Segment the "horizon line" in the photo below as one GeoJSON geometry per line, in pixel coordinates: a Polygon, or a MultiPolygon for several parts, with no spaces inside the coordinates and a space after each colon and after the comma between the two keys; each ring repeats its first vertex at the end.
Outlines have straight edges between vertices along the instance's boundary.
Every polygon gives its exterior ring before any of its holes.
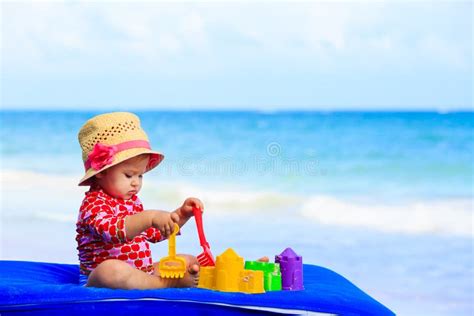
{"type": "Polygon", "coordinates": [[[153,108],[147,107],[127,108],[122,106],[114,108],[107,107],[89,108],[67,108],[45,107],[40,108],[20,107],[10,107],[0,106],[0,111],[21,112],[91,112],[114,111],[161,112],[259,112],[266,113],[289,112],[436,112],[441,113],[464,112],[474,112],[474,107],[443,108],[437,107],[428,108],[420,107],[415,107],[411,108],[405,107],[390,107],[378,109],[369,107],[347,108],[316,108],[298,107],[288,108],[284,107],[274,108],[245,108],[241,107],[227,108],[198,107],[194,108],[178,107],[173,108],[169,107],[153,108]]]}

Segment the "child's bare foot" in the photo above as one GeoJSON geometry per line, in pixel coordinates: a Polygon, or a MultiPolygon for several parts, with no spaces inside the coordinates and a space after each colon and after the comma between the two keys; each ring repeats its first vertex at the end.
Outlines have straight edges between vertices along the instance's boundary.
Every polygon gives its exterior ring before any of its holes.
{"type": "Polygon", "coordinates": [[[260,258],[256,261],[263,262],[267,262],[268,263],[269,262],[269,258],[266,256],[260,258]]]}
{"type": "Polygon", "coordinates": [[[186,260],[187,264],[187,271],[182,279],[178,279],[178,283],[176,287],[197,287],[199,280],[199,271],[200,269],[199,264],[196,257],[189,255],[183,254],[179,254],[178,256],[182,257],[186,260]]]}

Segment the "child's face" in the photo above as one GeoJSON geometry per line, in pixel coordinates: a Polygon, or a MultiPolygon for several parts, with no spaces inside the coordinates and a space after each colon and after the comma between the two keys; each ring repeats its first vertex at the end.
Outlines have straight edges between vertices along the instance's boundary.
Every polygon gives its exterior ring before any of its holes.
{"type": "Polygon", "coordinates": [[[142,175],[145,173],[149,158],[149,155],[140,155],[113,166],[96,175],[97,182],[102,189],[108,194],[116,198],[129,199],[135,194],[139,192],[142,186],[142,175]]]}

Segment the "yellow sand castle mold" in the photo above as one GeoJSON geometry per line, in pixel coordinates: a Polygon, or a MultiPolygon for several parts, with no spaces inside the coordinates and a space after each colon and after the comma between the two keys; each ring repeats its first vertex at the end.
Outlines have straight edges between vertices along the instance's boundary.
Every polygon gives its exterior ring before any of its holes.
{"type": "Polygon", "coordinates": [[[213,290],[228,292],[240,292],[253,294],[260,293],[264,293],[264,280],[262,271],[244,270],[244,259],[237,254],[232,248],[229,248],[219,256],[217,256],[215,267],[201,267],[199,282],[198,287],[213,290]]]}

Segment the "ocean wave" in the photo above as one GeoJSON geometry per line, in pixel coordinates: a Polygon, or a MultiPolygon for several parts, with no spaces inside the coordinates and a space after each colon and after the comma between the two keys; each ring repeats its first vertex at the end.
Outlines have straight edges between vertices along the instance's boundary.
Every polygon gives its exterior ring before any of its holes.
{"type": "Polygon", "coordinates": [[[75,222],[77,216],[77,212],[82,199],[87,188],[77,186],[78,180],[72,175],[51,174],[21,170],[2,170],[0,182],[2,221],[13,221],[17,219],[25,219],[33,221],[75,222]]]}
{"type": "Polygon", "coordinates": [[[459,235],[464,236],[473,236],[473,201],[469,199],[451,199],[438,201],[424,200],[393,204],[374,204],[369,201],[362,203],[350,202],[329,196],[317,196],[307,199],[302,208],[302,215],[311,220],[327,225],[357,227],[393,233],[399,233],[418,234],[422,233],[459,235]]]}
{"type": "Polygon", "coordinates": [[[274,191],[248,191],[240,189],[230,188],[217,188],[204,187],[194,184],[173,182],[175,183],[163,183],[153,188],[144,188],[141,193],[141,198],[144,203],[155,205],[164,203],[171,208],[177,207],[187,198],[192,196],[201,199],[205,205],[205,211],[214,216],[226,216],[230,214],[251,215],[257,215],[280,214],[292,209],[301,202],[301,198],[295,195],[288,194],[284,194],[274,191]]]}
{"type": "MultiPolygon", "coordinates": [[[[244,219],[250,216],[255,220],[269,218],[276,215],[280,218],[290,216],[324,225],[365,229],[390,233],[472,236],[473,204],[472,199],[466,198],[435,200],[424,199],[394,203],[382,203],[368,197],[361,197],[356,201],[337,196],[325,195],[300,195],[268,190],[252,191],[234,187],[226,187],[222,184],[219,188],[199,185],[195,183],[168,182],[150,176],[139,194],[146,208],[158,208],[172,210],[176,208],[189,196],[199,197],[204,203],[207,216],[218,217],[224,216],[233,219],[244,219]]],[[[26,217],[32,220],[63,222],[75,222],[79,205],[87,188],[77,186],[77,175],[56,175],[14,170],[3,170],[1,180],[2,218],[8,221],[26,217]]]]}

